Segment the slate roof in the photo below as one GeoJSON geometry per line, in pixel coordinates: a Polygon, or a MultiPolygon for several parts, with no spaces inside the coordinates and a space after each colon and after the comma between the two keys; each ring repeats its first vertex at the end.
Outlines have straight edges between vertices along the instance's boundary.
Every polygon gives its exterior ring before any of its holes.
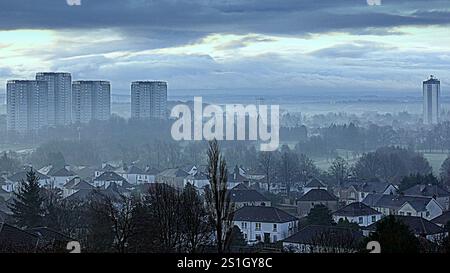
{"type": "Polygon", "coordinates": [[[393,195],[373,194],[369,194],[362,202],[367,205],[371,207],[381,207],[385,208],[398,209],[402,206],[407,202],[417,211],[425,211],[427,206],[432,199],[433,198],[427,197],[410,196],[402,195],[393,195]]]}
{"type": "MultiPolygon", "coordinates": [[[[20,171],[9,177],[8,176],[8,180],[15,182],[19,182],[23,180],[25,181],[27,177],[27,171],[20,171]]],[[[50,178],[48,176],[36,171],[35,172],[37,177],[38,175],[40,181],[41,180],[45,180],[50,178]]]]}
{"type": "Polygon", "coordinates": [[[73,172],[69,170],[65,167],[58,169],[52,168],[47,174],[48,176],[59,177],[66,177],[73,176],[77,175],[73,172]]]}
{"type": "Polygon", "coordinates": [[[80,177],[76,177],[71,179],[64,185],[64,188],[76,190],[85,189],[94,189],[95,187],[84,180],[79,178],[80,177]]]}
{"type": "Polygon", "coordinates": [[[184,178],[188,176],[190,174],[180,168],[173,168],[171,169],[167,169],[159,173],[158,176],[171,177],[177,177],[184,178]]]}
{"type": "Polygon", "coordinates": [[[255,202],[259,201],[266,202],[270,201],[269,199],[256,190],[250,189],[248,187],[241,183],[234,187],[230,190],[229,191],[230,198],[232,202],[255,202]]]}
{"type": "Polygon", "coordinates": [[[404,195],[418,196],[435,197],[433,196],[440,197],[448,197],[450,196],[450,192],[449,192],[441,186],[439,185],[416,185],[404,191],[404,195]]]}
{"type": "Polygon", "coordinates": [[[331,226],[309,225],[299,231],[291,236],[283,240],[283,242],[291,243],[304,244],[309,244],[311,245],[317,242],[317,237],[326,234],[330,236],[330,238],[337,238],[336,242],[329,241],[330,245],[325,245],[330,247],[341,242],[340,238],[347,238],[350,240],[354,241],[355,247],[357,246],[359,242],[363,240],[363,236],[361,232],[355,231],[351,229],[339,227],[331,226]]]}
{"type": "MultiPolygon", "coordinates": [[[[437,234],[445,232],[443,228],[440,227],[434,223],[421,217],[396,215],[392,217],[394,217],[398,220],[403,222],[404,224],[408,226],[411,231],[416,235],[430,235],[437,234]]],[[[367,230],[371,231],[375,231],[378,222],[372,224],[365,228],[367,230]]]]}
{"type": "Polygon", "coordinates": [[[128,174],[146,174],[148,173],[138,167],[134,165],[133,165],[129,167],[128,168],[126,172],[128,174]]]}
{"type": "Polygon", "coordinates": [[[13,226],[6,223],[0,223],[0,250],[3,250],[15,252],[34,252],[36,248],[39,238],[38,236],[32,233],[25,231],[13,226]]]}
{"type": "Polygon", "coordinates": [[[297,201],[338,201],[338,198],[331,193],[324,189],[312,189],[302,196],[297,199],[297,201]]]}
{"type": "Polygon", "coordinates": [[[109,164],[105,164],[101,169],[101,171],[114,171],[118,168],[116,168],[109,164]]]}
{"type": "Polygon", "coordinates": [[[64,235],[64,234],[52,229],[45,227],[38,227],[34,228],[28,229],[26,231],[28,232],[36,235],[42,239],[46,241],[55,241],[66,242],[74,240],[68,236],[64,235]]]}
{"type": "Polygon", "coordinates": [[[323,182],[316,178],[313,178],[309,180],[305,186],[305,187],[312,188],[324,188],[328,186],[323,183],[323,182]]]}
{"type": "Polygon", "coordinates": [[[106,171],[94,179],[94,181],[119,181],[126,182],[126,179],[121,176],[118,174],[114,172],[108,171],[106,171]]]}
{"type": "Polygon", "coordinates": [[[382,182],[378,181],[379,182],[373,182],[353,183],[349,184],[352,186],[358,191],[369,193],[378,193],[380,194],[384,192],[389,185],[391,185],[391,184],[386,182],[382,182]]]}
{"type": "Polygon", "coordinates": [[[364,204],[360,202],[354,202],[334,212],[333,215],[342,216],[354,217],[359,216],[364,216],[381,214],[381,213],[364,204]]]}
{"type": "Polygon", "coordinates": [[[276,223],[284,223],[293,221],[298,220],[298,218],[280,209],[274,207],[256,206],[244,206],[236,211],[234,215],[234,221],[246,221],[253,222],[276,223]]]}
{"type": "Polygon", "coordinates": [[[436,223],[434,224],[445,225],[450,222],[450,211],[447,211],[445,212],[439,216],[431,220],[431,222],[436,223]]]}

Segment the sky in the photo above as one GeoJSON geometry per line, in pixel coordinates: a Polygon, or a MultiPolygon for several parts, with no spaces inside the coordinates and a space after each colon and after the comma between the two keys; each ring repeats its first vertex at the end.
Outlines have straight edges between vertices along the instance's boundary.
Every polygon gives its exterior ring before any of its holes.
{"type": "Polygon", "coordinates": [[[422,81],[432,74],[441,80],[443,93],[449,87],[450,77],[450,0],[381,0],[381,5],[368,5],[366,0],[80,0],[81,5],[68,5],[66,0],[0,0],[0,92],[4,92],[7,79],[32,79],[37,71],[56,71],[71,72],[74,79],[110,80],[114,94],[128,94],[131,80],[166,80],[170,89],[274,90],[289,90],[295,92],[328,90],[335,91],[363,92],[368,90],[389,91],[420,92],[422,81]]]}

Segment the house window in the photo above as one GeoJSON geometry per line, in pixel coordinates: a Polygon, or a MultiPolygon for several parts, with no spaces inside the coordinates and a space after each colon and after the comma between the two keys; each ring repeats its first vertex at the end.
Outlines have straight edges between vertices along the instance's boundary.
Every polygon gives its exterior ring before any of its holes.
{"type": "Polygon", "coordinates": [[[277,224],[273,224],[273,231],[276,232],[277,230],[277,224]]]}
{"type": "Polygon", "coordinates": [[[261,236],[260,234],[256,234],[255,237],[257,241],[262,241],[261,236]]]}
{"type": "Polygon", "coordinates": [[[261,229],[261,223],[255,223],[255,230],[260,231],[261,229]]]}
{"type": "Polygon", "coordinates": [[[277,235],[273,235],[273,243],[277,242],[278,240],[277,239],[277,235]]]}
{"type": "Polygon", "coordinates": [[[409,211],[407,214],[407,216],[411,216],[412,215],[409,211]]]}
{"type": "Polygon", "coordinates": [[[371,218],[372,222],[376,222],[376,216],[372,216],[371,218]]]}
{"type": "Polygon", "coordinates": [[[430,216],[430,212],[428,210],[426,213],[427,218],[428,217],[430,216]]]}
{"type": "Polygon", "coordinates": [[[246,229],[247,227],[247,223],[246,222],[242,222],[241,225],[242,229],[246,229]]]}
{"type": "Polygon", "coordinates": [[[358,219],[358,223],[361,224],[363,224],[363,217],[359,217],[358,219]]]}

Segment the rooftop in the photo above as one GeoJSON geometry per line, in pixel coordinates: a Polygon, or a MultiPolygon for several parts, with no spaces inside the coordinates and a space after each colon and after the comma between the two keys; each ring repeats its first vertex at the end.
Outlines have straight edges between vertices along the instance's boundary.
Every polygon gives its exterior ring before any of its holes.
{"type": "Polygon", "coordinates": [[[234,221],[245,221],[254,222],[275,223],[284,223],[298,220],[298,218],[280,209],[274,207],[256,206],[244,206],[236,211],[234,215],[234,221]]]}
{"type": "Polygon", "coordinates": [[[324,189],[312,189],[302,196],[297,199],[297,201],[338,201],[338,198],[326,190],[324,189]]]}

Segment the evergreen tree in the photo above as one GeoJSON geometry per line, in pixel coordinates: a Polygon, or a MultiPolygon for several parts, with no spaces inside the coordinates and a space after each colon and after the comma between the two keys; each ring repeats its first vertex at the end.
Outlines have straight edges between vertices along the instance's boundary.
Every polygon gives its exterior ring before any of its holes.
{"type": "Polygon", "coordinates": [[[370,235],[367,240],[370,241],[378,241],[380,244],[382,253],[418,253],[420,249],[420,242],[410,230],[408,226],[401,221],[396,219],[393,215],[386,217],[378,222],[377,223],[375,232],[370,235]]]}
{"type": "Polygon", "coordinates": [[[43,207],[43,199],[41,194],[41,190],[38,182],[39,178],[37,177],[35,172],[31,169],[27,174],[26,181],[22,180],[18,191],[14,193],[13,199],[13,203],[9,207],[13,213],[13,217],[15,220],[16,225],[26,228],[36,227],[42,225],[43,215],[44,214],[43,207]]]}
{"type": "Polygon", "coordinates": [[[310,211],[307,217],[307,221],[309,225],[321,225],[330,226],[334,224],[334,221],[333,221],[331,212],[326,206],[322,205],[315,205],[310,211]]]}

